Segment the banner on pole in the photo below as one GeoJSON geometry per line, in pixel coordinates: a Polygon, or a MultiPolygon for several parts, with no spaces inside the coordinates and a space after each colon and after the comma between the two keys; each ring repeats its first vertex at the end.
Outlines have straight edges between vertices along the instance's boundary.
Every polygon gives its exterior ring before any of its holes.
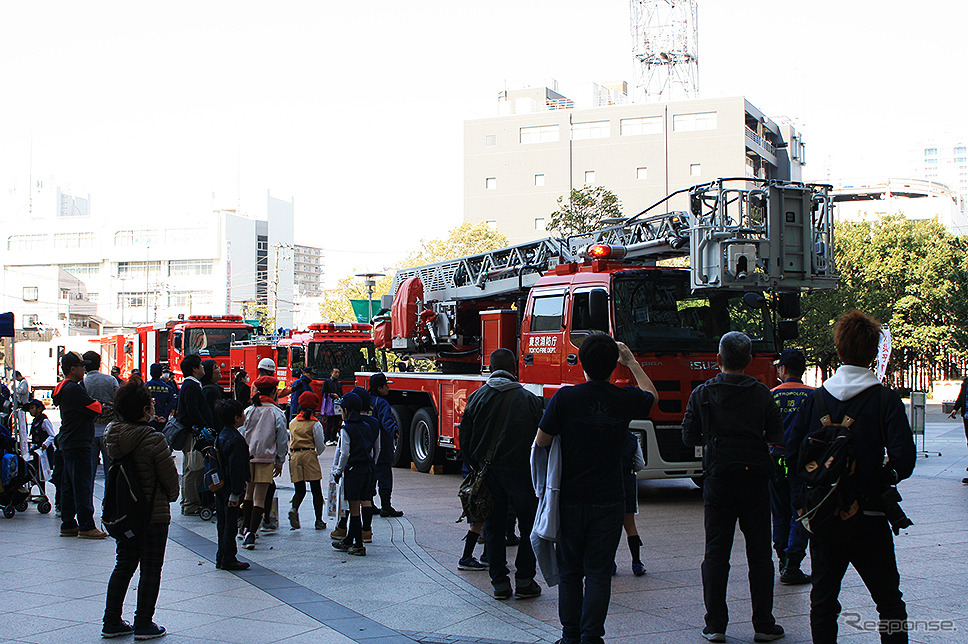
{"type": "Polygon", "coordinates": [[[0,313],[0,337],[14,337],[14,314],[10,311],[5,313],[0,313]]]}
{"type": "Polygon", "coordinates": [[[882,381],[886,375],[886,371],[892,350],[892,339],[889,327],[882,326],[875,368],[875,373],[878,380],[882,381]]]}
{"type": "Polygon", "coordinates": [[[357,322],[364,323],[372,322],[372,319],[378,314],[381,309],[380,300],[359,300],[351,299],[350,302],[357,322]],[[369,315],[366,311],[369,307],[369,315]],[[367,306],[368,301],[370,306],[367,306]]]}

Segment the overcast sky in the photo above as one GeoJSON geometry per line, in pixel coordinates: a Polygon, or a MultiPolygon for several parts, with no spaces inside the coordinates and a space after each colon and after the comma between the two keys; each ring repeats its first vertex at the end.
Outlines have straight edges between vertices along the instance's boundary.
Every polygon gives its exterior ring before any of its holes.
{"type": "MultiPolygon", "coordinates": [[[[0,11],[0,187],[25,186],[28,171],[91,197],[95,216],[161,217],[173,213],[202,215],[215,204],[264,212],[265,194],[295,201],[297,242],[327,248],[330,276],[335,279],[351,271],[381,269],[412,250],[421,240],[440,236],[462,220],[463,120],[497,115],[497,91],[556,78],[564,89],[593,81],[633,79],[627,0],[439,0],[324,2],[4,2],[0,11]]],[[[703,0],[699,2],[701,95],[744,95],[771,117],[795,117],[808,145],[807,179],[910,174],[913,152],[927,136],[965,136],[966,4],[926,2],[918,6],[898,1],[703,0]]]]}

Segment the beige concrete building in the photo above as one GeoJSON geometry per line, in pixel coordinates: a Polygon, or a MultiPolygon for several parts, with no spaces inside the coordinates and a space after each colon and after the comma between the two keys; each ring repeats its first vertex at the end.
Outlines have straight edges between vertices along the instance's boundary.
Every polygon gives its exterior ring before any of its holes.
{"type": "Polygon", "coordinates": [[[293,252],[294,266],[294,277],[297,295],[308,297],[320,297],[323,293],[324,263],[323,249],[295,244],[293,252]]]}
{"type": "MultiPolygon", "coordinates": [[[[470,223],[489,222],[516,244],[546,235],[545,227],[561,196],[567,198],[571,190],[590,185],[603,186],[615,193],[622,202],[624,216],[632,216],[676,190],[723,177],[753,176],[770,179],[800,180],[805,151],[801,135],[791,125],[775,123],[743,97],[642,104],[607,104],[583,109],[575,108],[571,100],[548,88],[528,89],[500,93],[501,116],[465,121],[464,219],[470,223]]],[[[669,203],[672,210],[685,209],[689,203],[684,195],[669,203]]]]}

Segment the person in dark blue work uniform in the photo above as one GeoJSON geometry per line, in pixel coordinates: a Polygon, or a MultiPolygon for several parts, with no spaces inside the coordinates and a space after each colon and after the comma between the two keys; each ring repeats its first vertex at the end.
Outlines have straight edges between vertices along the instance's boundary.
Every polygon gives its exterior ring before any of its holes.
{"type": "Polygon", "coordinates": [[[383,448],[379,459],[376,465],[376,480],[379,485],[379,493],[381,509],[380,516],[386,518],[403,516],[403,512],[393,508],[391,504],[392,482],[392,463],[394,456],[394,445],[399,432],[399,428],[392,413],[390,404],[386,399],[390,392],[389,381],[384,373],[376,373],[369,378],[369,391],[373,417],[379,421],[381,427],[383,448]]]}
{"type": "Polygon", "coordinates": [[[151,378],[145,385],[154,401],[155,417],[148,424],[157,430],[161,431],[175,406],[175,392],[174,387],[162,379],[163,365],[159,363],[155,363],[150,366],[149,371],[151,378]]]}
{"type": "Polygon", "coordinates": [[[780,582],[787,585],[796,585],[810,583],[810,577],[801,571],[800,565],[805,556],[808,535],[801,522],[797,520],[796,508],[799,504],[802,485],[793,468],[785,459],[785,443],[790,438],[800,407],[814,389],[802,383],[802,376],[806,369],[806,358],[798,349],[788,349],[783,351],[775,363],[781,384],[771,390],[781,414],[784,431],[784,445],[770,445],[770,452],[777,467],[777,477],[770,482],[773,524],[773,544],[779,560],[780,582]]]}

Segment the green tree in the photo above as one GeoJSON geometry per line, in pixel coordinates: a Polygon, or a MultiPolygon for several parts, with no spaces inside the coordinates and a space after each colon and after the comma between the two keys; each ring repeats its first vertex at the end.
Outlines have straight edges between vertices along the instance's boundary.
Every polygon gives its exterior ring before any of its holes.
{"type": "MultiPolygon", "coordinates": [[[[413,267],[454,258],[481,253],[507,246],[507,238],[484,223],[474,225],[465,222],[450,231],[446,237],[421,242],[420,248],[409,255],[397,266],[386,270],[387,276],[376,279],[376,285],[373,290],[373,299],[378,301],[383,295],[389,293],[392,286],[393,273],[399,268],[413,267]]],[[[349,300],[354,299],[366,299],[367,295],[362,279],[349,274],[339,281],[336,288],[326,292],[323,303],[319,306],[322,321],[350,322],[356,321],[349,300]]]]}
{"type": "Polygon", "coordinates": [[[551,219],[547,229],[560,236],[566,236],[594,231],[604,226],[603,220],[623,218],[620,201],[614,193],[601,186],[586,186],[580,189],[571,189],[568,201],[562,195],[557,199],[558,209],[551,214],[551,219]]]}
{"type": "Polygon", "coordinates": [[[953,362],[962,362],[968,354],[968,333],[963,325],[968,306],[968,264],[965,239],[951,236],[938,221],[911,221],[900,215],[892,215],[873,222],[839,222],[836,231],[836,259],[841,278],[839,289],[812,294],[804,298],[800,340],[810,361],[819,365],[826,375],[837,362],[832,339],[832,327],[838,316],[846,310],[857,308],[872,315],[890,327],[893,340],[893,352],[887,375],[900,387],[926,387],[928,375],[950,371],[953,362]],[[913,369],[922,375],[919,382],[910,382],[905,375],[913,369]]]}

